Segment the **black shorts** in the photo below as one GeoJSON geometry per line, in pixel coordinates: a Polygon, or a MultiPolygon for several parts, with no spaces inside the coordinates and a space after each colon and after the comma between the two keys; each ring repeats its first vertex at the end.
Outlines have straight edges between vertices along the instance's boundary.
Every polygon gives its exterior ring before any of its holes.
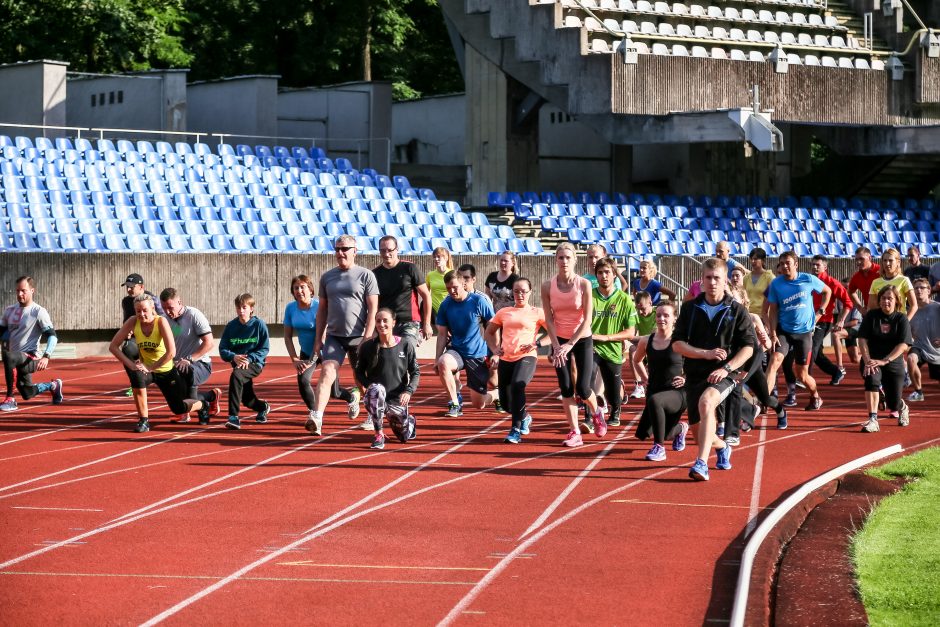
{"type": "Polygon", "coordinates": [[[458,370],[465,370],[467,374],[467,387],[481,394],[486,394],[488,387],[488,382],[490,375],[487,358],[475,358],[463,357],[456,351],[452,349],[448,349],[445,353],[451,356],[457,364],[458,370]]]}
{"type": "Polygon", "coordinates": [[[940,364],[933,364],[926,360],[923,351],[917,347],[912,347],[910,350],[910,354],[917,355],[919,363],[927,365],[929,378],[933,380],[940,380],[940,364]]]}
{"type": "Polygon", "coordinates": [[[850,347],[853,348],[858,346],[858,325],[853,327],[846,327],[845,330],[847,335],[844,341],[846,347],[850,347]]]}
{"type": "Polygon", "coordinates": [[[777,335],[779,344],[776,350],[776,352],[786,355],[792,350],[795,364],[805,366],[809,364],[812,357],[813,336],[813,332],[803,333],[788,333],[778,328],[777,335]]]}
{"type": "Polygon", "coordinates": [[[687,380],[685,389],[686,393],[687,411],[688,421],[690,425],[699,423],[701,419],[699,408],[699,402],[702,396],[707,389],[712,388],[716,389],[720,395],[720,400],[716,411],[716,415],[719,423],[723,420],[724,409],[725,405],[724,401],[732,392],[737,384],[735,379],[729,376],[715,384],[710,383],[706,380],[691,382],[687,380]]]}

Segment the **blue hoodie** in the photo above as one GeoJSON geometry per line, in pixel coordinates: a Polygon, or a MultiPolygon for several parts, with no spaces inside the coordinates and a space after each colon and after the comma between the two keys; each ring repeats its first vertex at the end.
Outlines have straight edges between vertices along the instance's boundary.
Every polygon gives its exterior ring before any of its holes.
{"type": "Polygon", "coordinates": [[[224,361],[231,363],[236,355],[247,355],[250,361],[263,367],[269,350],[269,332],[265,322],[253,315],[244,325],[237,317],[227,324],[223,332],[219,346],[219,354],[224,361]]]}

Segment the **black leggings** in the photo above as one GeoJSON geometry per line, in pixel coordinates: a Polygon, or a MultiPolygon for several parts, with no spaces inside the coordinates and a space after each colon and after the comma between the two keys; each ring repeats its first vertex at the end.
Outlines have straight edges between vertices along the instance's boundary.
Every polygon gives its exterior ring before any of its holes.
{"type": "Polygon", "coordinates": [[[610,362],[599,355],[595,353],[593,359],[595,365],[600,375],[604,385],[604,394],[609,410],[610,417],[619,416],[622,403],[622,364],[610,362]]]}
{"type": "MultiPolygon", "coordinates": [[[[564,366],[555,368],[556,375],[558,380],[562,398],[573,398],[576,392],[581,399],[588,399],[592,393],[591,382],[593,378],[593,340],[590,336],[580,340],[575,344],[569,353],[564,366]],[[577,382],[572,382],[572,372],[571,368],[572,358],[576,364],[577,368],[577,382]]],[[[568,340],[563,338],[558,338],[559,344],[565,344],[568,340]]]]}
{"type": "Polygon", "coordinates": [[[531,381],[534,375],[537,361],[536,357],[529,356],[515,361],[499,360],[497,366],[498,377],[501,393],[505,395],[507,403],[506,409],[512,413],[512,427],[521,429],[523,420],[526,415],[526,387],[531,381]]]}
{"type": "Polygon", "coordinates": [[[228,402],[229,415],[238,417],[241,404],[254,411],[259,412],[265,408],[265,402],[257,398],[253,386],[253,379],[262,373],[262,366],[256,363],[249,363],[247,368],[233,368],[229,379],[228,402]]]}
{"type": "Polygon", "coordinates": [[[839,371],[835,365],[825,354],[823,350],[823,345],[826,338],[831,332],[832,322],[821,322],[815,327],[813,338],[813,351],[811,359],[811,364],[815,364],[818,369],[831,377],[835,376],[839,371]]]}
{"type": "MultiPolygon", "coordinates": [[[[749,370],[747,375],[743,381],[749,388],[755,398],[764,406],[773,410],[777,409],[779,405],[778,399],[770,395],[769,386],[763,366],[762,353],[756,355],[749,370]]],[[[750,416],[744,415],[742,418],[753,426],[750,416]]]]}
{"type": "Polygon", "coordinates": [[[15,379],[15,385],[23,400],[28,400],[39,393],[38,387],[32,383],[31,375],[35,372],[38,361],[26,353],[15,351],[4,351],[2,357],[4,369],[6,386],[6,396],[11,397],[15,379]]]}
{"type": "Polygon", "coordinates": [[[647,396],[644,411],[645,417],[649,419],[655,443],[662,444],[667,437],[672,438],[678,433],[677,427],[681,417],[687,408],[686,395],[684,389],[667,389],[647,396]]]}
{"type": "Polygon", "coordinates": [[[905,370],[903,357],[899,357],[881,367],[871,375],[864,375],[864,364],[860,362],[860,367],[864,380],[864,385],[866,392],[877,392],[881,386],[883,389],[887,406],[890,411],[899,411],[902,406],[901,396],[903,388],[905,370]]]}
{"type": "Polygon", "coordinates": [[[175,415],[181,415],[189,413],[195,403],[201,401],[206,404],[211,397],[211,393],[200,393],[200,399],[186,398],[189,391],[189,386],[175,366],[166,372],[152,372],[144,373],[137,370],[132,370],[125,368],[132,388],[145,389],[152,382],[159,388],[171,411],[175,415]]]}

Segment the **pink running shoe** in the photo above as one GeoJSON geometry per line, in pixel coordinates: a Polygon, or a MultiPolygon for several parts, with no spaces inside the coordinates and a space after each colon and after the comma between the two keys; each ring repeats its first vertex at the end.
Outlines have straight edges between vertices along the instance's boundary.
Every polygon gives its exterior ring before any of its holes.
{"type": "Polygon", "coordinates": [[[568,435],[564,441],[563,440],[563,445],[567,447],[575,447],[583,445],[583,440],[580,433],[577,431],[571,431],[568,435]]]}
{"type": "Polygon", "coordinates": [[[602,438],[606,435],[608,428],[604,415],[604,409],[598,406],[597,410],[592,417],[592,421],[594,425],[594,433],[598,438],[602,438]]]}

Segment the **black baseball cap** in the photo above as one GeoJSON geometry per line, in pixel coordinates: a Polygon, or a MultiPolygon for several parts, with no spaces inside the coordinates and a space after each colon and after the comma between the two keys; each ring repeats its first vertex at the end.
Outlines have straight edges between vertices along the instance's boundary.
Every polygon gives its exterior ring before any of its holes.
{"type": "Polygon", "coordinates": [[[128,275],[123,284],[123,286],[136,285],[143,285],[144,283],[143,277],[139,274],[133,273],[128,275]]]}

